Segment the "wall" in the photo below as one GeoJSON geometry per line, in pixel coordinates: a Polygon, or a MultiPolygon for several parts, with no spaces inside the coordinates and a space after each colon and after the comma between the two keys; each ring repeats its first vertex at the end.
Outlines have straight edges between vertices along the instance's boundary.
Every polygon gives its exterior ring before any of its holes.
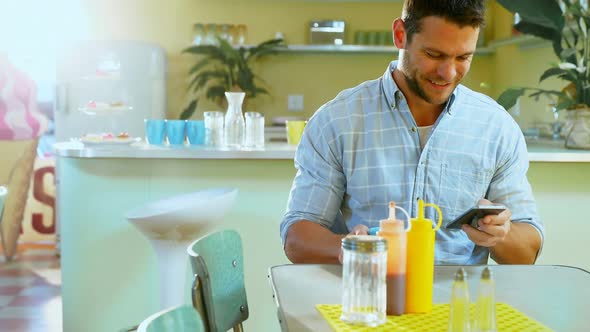
{"type": "MultiPolygon", "coordinates": [[[[166,49],[169,58],[168,113],[170,117],[176,117],[187,103],[186,91],[188,70],[195,59],[189,55],[181,55],[181,51],[189,45],[192,38],[191,31],[193,23],[242,23],[248,26],[248,43],[257,43],[274,37],[275,32],[282,31],[288,44],[305,44],[307,39],[307,25],[310,19],[344,19],[347,23],[348,41],[353,40],[353,30],[387,30],[401,11],[401,3],[319,3],[290,0],[275,1],[263,0],[242,1],[236,0],[219,1],[211,0],[130,0],[123,2],[112,0],[97,1],[85,0],[92,38],[137,39],[158,43],[166,49]]],[[[390,60],[397,58],[395,54],[282,54],[261,63],[255,69],[268,84],[272,97],[264,96],[248,104],[248,109],[264,112],[268,123],[269,117],[295,115],[308,117],[322,104],[332,98],[342,89],[353,86],[363,81],[381,76],[390,60]],[[287,113],[287,95],[293,93],[305,95],[305,109],[303,113],[287,113]]],[[[490,82],[493,74],[492,56],[476,56],[471,71],[465,82],[471,88],[478,89],[481,82],[490,82]]],[[[213,104],[200,104],[196,117],[201,117],[201,111],[219,108],[213,104]]]]}
{"type": "MultiPolygon", "coordinates": [[[[559,60],[554,54],[551,45],[547,43],[543,43],[530,47],[514,45],[501,46],[496,51],[492,65],[495,69],[492,76],[493,85],[491,95],[495,98],[499,96],[501,92],[510,87],[537,87],[539,83],[539,78],[544,71],[550,67],[550,63],[555,63],[559,60]]],[[[547,109],[548,99],[542,98],[538,101],[526,97],[520,98],[521,117],[519,121],[522,128],[537,125],[542,122],[548,122],[552,120],[552,115],[547,109]]],[[[494,16],[494,25],[492,31],[493,39],[510,38],[513,19],[513,15],[501,6],[494,2],[490,8],[494,16]]],[[[564,81],[556,79],[548,79],[539,87],[560,90],[565,86],[564,81]]]]}

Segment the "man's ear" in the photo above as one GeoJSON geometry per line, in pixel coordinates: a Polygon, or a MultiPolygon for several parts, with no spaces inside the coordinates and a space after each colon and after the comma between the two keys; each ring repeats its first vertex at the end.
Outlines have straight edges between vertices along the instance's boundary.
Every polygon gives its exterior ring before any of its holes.
{"type": "Polygon", "coordinates": [[[404,49],[406,45],[407,37],[403,20],[400,18],[396,18],[398,19],[395,19],[392,25],[393,37],[393,41],[396,48],[400,49],[404,49]]]}

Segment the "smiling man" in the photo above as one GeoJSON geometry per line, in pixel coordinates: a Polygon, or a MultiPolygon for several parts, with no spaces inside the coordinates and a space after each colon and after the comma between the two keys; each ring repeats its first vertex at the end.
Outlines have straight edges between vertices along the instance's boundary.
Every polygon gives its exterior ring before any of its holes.
{"type": "MultiPolygon", "coordinates": [[[[296,174],[280,231],[287,256],[294,263],[338,263],[341,239],[348,233],[366,234],[368,229],[379,225],[379,220],[386,218],[388,202],[392,200],[416,217],[417,199],[439,205],[444,215],[443,227],[436,234],[435,259],[436,264],[486,264],[489,256],[499,263],[534,264],[542,244],[544,232],[526,175],[528,164],[526,145],[520,129],[507,112],[492,99],[459,84],[469,70],[476,47],[479,31],[484,25],[485,0],[405,0],[402,16],[394,21],[392,29],[395,46],[399,49],[399,61],[392,61],[382,77],[344,91],[320,108],[308,123],[295,156],[296,174]],[[479,202],[504,204],[508,209],[496,216],[489,215],[459,230],[448,230],[444,226],[479,202]]],[[[427,217],[436,220],[435,211],[427,211],[427,217]]]]}

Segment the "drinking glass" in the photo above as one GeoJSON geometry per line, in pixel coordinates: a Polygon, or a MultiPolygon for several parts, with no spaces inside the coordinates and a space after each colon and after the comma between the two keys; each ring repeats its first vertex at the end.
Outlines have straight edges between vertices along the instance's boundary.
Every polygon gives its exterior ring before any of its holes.
{"type": "Polygon", "coordinates": [[[188,141],[190,145],[203,145],[205,141],[205,125],[203,120],[189,120],[186,124],[186,133],[188,141]]]}
{"type": "Polygon", "coordinates": [[[219,148],[219,147],[223,146],[224,120],[224,114],[219,111],[211,111],[207,112],[204,112],[205,136],[205,145],[219,148]]]}
{"type": "Polygon", "coordinates": [[[264,147],[264,126],[265,122],[263,114],[256,112],[245,112],[245,147],[255,149],[259,149],[264,147]]]}
{"type": "Polygon", "coordinates": [[[144,119],[145,126],[146,140],[148,144],[155,145],[163,145],[165,137],[166,124],[165,120],[161,119],[144,119]]]}
{"type": "Polygon", "coordinates": [[[166,133],[168,140],[169,145],[183,145],[185,140],[186,130],[186,120],[166,120],[166,133]]]}

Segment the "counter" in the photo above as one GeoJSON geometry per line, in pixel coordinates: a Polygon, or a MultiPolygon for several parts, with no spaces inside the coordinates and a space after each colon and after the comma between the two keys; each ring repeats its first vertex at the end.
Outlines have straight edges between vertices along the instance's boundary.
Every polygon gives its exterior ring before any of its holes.
{"type": "MultiPolygon", "coordinates": [[[[296,146],[280,143],[267,143],[264,149],[256,150],[217,150],[200,146],[173,147],[165,146],[153,146],[141,142],[123,146],[113,145],[94,145],[86,148],[82,143],[76,142],[56,143],[56,154],[61,157],[88,158],[130,158],[139,159],[143,158],[158,159],[288,159],[292,160],[296,150],[296,146]]],[[[563,140],[557,141],[541,139],[527,142],[529,154],[529,161],[534,162],[590,162],[590,151],[565,149],[563,140]]]]}
{"type": "MultiPolygon", "coordinates": [[[[109,148],[100,147],[84,148],[80,143],[56,144],[57,221],[61,231],[63,324],[65,331],[114,331],[136,324],[158,309],[159,296],[155,254],[147,239],[124,218],[126,212],[140,205],[174,195],[214,187],[234,187],[240,190],[234,207],[216,229],[236,229],[243,238],[246,287],[251,316],[244,324],[247,331],[276,331],[280,329],[266,273],[270,266],[288,263],[281,246],[279,228],[295,172],[292,160],[295,148],[286,144],[270,144],[262,151],[215,151],[202,148],[180,148],[152,147],[141,144],[109,148]]],[[[590,225],[578,208],[590,205],[590,161],[588,152],[560,149],[556,145],[530,144],[531,165],[528,174],[548,236],[539,262],[545,264],[563,264],[590,269],[590,256],[577,254],[581,243],[586,243],[590,225]]]]}

